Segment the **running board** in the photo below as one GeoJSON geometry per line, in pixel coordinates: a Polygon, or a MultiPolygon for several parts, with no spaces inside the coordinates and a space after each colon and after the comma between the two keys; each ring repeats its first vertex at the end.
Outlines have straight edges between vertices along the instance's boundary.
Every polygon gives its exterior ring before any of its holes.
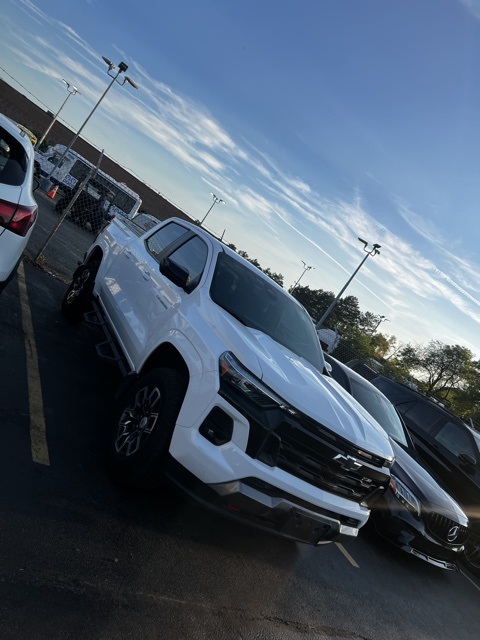
{"type": "Polygon", "coordinates": [[[123,377],[127,376],[130,370],[126,363],[122,353],[113,337],[107,324],[104,319],[100,308],[94,299],[92,300],[93,310],[84,314],[84,318],[87,323],[101,328],[103,330],[106,340],[96,345],[97,355],[103,359],[116,364],[119,368],[123,377]]]}

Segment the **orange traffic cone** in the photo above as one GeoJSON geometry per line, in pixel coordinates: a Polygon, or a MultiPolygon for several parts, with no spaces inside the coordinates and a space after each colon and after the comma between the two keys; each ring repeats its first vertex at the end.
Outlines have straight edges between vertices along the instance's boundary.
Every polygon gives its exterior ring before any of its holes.
{"type": "Polygon", "coordinates": [[[58,185],[56,185],[52,187],[52,188],[48,193],[48,197],[52,199],[54,199],[55,196],[58,190],[58,185]]]}

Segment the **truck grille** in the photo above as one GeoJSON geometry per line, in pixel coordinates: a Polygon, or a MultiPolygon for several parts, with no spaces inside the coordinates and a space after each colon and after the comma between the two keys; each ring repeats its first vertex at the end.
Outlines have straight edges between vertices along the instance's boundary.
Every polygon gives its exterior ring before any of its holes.
{"type": "Polygon", "coordinates": [[[470,529],[438,513],[432,512],[428,514],[426,521],[428,531],[436,538],[442,541],[455,546],[463,545],[468,537],[470,529]],[[450,539],[455,533],[455,527],[458,527],[458,532],[455,539],[450,539]]]}
{"type": "Polygon", "coordinates": [[[247,452],[251,456],[285,471],[302,480],[323,490],[359,503],[370,504],[388,488],[389,480],[388,462],[382,458],[360,449],[347,440],[333,433],[322,425],[299,413],[294,416],[288,416],[284,413],[278,424],[267,431],[261,430],[260,425],[252,420],[247,452]]]}

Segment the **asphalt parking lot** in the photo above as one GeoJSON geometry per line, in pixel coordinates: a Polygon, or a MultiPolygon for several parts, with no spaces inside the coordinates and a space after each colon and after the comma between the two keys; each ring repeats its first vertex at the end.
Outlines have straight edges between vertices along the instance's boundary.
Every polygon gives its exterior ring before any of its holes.
{"type": "Polygon", "coordinates": [[[25,261],[17,276],[0,297],[0,360],[1,364],[0,411],[2,478],[0,542],[2,550],[0,577],[0,639],[121,638],[203,639],[366,639],[370,640],[478,638],[480,621],[480,582],[466,573],[443,572],[397,550],[366,529],[358,540],[345,546],[330,544],[317,549],[289,542],[242,526],[207,511],[169,490],[147,494],[121,491],[110,482],[103,465],[104,439],[120,374],[107,363],[97,359],[94,346],[98,336],[94,327],[69,325],[58,312],[65,283],[25,261]]]}

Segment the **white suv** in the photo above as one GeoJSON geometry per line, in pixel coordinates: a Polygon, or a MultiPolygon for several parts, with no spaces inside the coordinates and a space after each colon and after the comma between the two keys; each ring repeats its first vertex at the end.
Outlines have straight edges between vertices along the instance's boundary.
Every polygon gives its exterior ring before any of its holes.
{"type": "Polygon", "coordinates": [[[34,163],[34,150],[28,137],[18,129],[15,123],[0,113],[0,293],[14,275],[37,218],[38,208],[33,195],[34,163]]]}

